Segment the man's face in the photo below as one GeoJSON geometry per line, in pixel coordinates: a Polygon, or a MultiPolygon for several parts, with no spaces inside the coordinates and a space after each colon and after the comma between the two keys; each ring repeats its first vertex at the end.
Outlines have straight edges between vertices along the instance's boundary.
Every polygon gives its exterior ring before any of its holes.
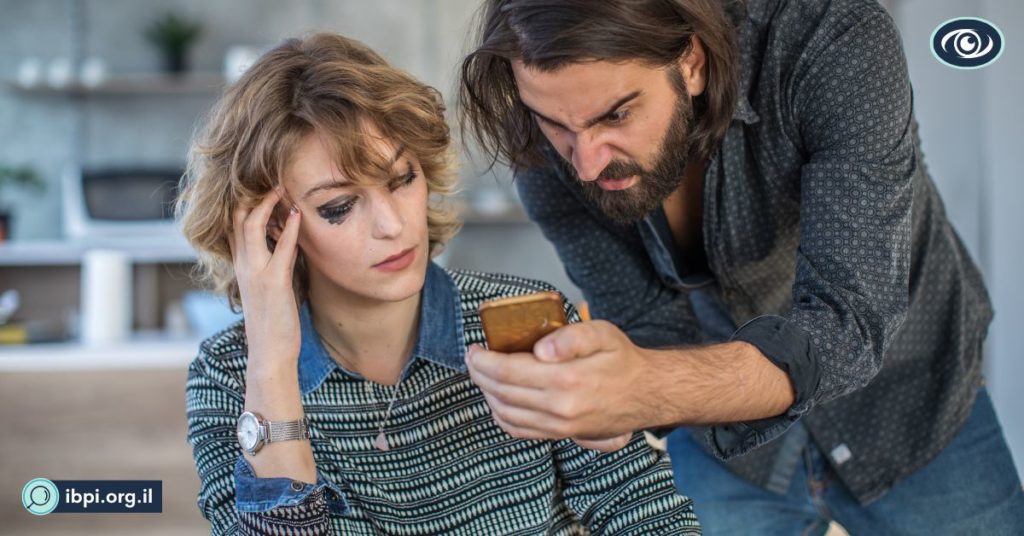
{"type": "Polygon", "coordinates": [[[693,111],[683,78],[676,64],[657,69],[636,62],[614,63],[601,61],[573,64],[552,72],[542,72],[513,60],[513,69],[522,102],[534,115],[541,131],[564,159],[571,163],[587,197],[611,218],[622,223],[634,223],[659,206],[663,200],[681,185],[690,148],[689,137],[693,123],[693,111]]]}

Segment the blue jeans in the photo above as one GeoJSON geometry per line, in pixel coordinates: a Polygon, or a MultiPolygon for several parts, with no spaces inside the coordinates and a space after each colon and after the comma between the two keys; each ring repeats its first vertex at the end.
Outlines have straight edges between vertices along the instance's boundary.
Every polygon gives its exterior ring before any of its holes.
{"type": "Polygon", "coordinates": [[[669,436],[668,450],[671,456],[677,489],[694,499],[694,508],[706,536],[729,535],[823,535],[832,519],[842,525],[852,536],[917,534],[924,535],[1024,535],[1024,492],[987,392],[981,388],[969,418],[950,444],[926,466],[899,482],[882,497],[866,506],[861,505],[835,475],[821,451],[809,440],[786,495],[779,495],[765,490],[734,475],[694,441],[686,429],[678,429],[669,436]]]}

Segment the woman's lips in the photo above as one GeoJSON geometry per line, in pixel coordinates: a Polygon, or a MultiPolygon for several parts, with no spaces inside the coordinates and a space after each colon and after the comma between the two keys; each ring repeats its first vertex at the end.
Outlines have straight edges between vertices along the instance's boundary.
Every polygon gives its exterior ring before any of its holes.
{"type": "Polygon", "coordinates": [[[375,265],[373,267],[386,272],[394,272],[402,270],[409,266],[412,263],[416,256],[416,250],[414,246],[386,259],[382,262],[375,265]]]}
{"type": "Polygon", "coordinates": [[[610,179],[597,179],[598,186],[604,190],[609,191],[622,190],[630,188],[639,180],[638,176],[634,175],[626,178],[610,179]]]}

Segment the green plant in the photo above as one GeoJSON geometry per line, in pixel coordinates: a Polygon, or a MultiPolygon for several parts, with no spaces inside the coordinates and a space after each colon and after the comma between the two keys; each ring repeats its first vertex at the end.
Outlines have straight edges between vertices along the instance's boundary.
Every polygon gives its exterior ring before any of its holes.
{"type": "MultiPolygon", "coordinates": [[[[26,166],[14,167],[0,164],[0,194],[8,187],[20,188],[40,192],[45,190],[46,184],[38,174],[31,168],[26,166]]],[[[0,210],[2,210],[2,203],[0,203],[0,210]]]]}
{"type": "Polygon", "coordinates": [[[174,13],[169,12],[154,20],[143,32],[149,41],[163,52],[168,62],[167,68],[172,71],[182,71],[185,67],[185,60],[188,50],[198,39],[202,33],[202,24],[196,20],[192,20],[174,13]]]}

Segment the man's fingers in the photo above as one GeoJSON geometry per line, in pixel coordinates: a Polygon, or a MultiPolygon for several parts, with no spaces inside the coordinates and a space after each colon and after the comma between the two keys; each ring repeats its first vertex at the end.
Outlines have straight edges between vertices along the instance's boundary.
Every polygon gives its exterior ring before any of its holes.
{"type": "Polygon", "coordinates": [[[504,404],[522,407],[529,409],[544,410],[547,406],[547,400],[548,396],[544,390],[500,383],[484,375],[470,376],[483,392],[495,398],[504,404]]]}
{"type": "Polygon", "coordinates": [[[565,429],[565,424],[543,410],[535,410],[507,404],[502,402],[492,395],[485,395],[494,416],[503,422],[518,428],[535,430],[543,433],[550,437],[558,436],[563,437],[570,435],[565,429]]]}
{"type": "Polygon", "coordinates": [[[538,359],[549,362],[565,361],[581,357],[586,357],[607,350],[612,349],[611,344],[614,340],[614,334],[619,331],[612,323],[602,320],[571,324],[561,328],[539,340],[534,347],[534,353],[538,359]]]}
{"type": "Polygon", "coordinates": [[[622,449],[632,440],[632,433],[627,433],[622,435],[610,438],[598,439],[591,439],[573,438],[575,443],[584,448],[604,452],[613,452],[622,449]]]}
{"type": "Polygon", "coordinates": [[[492,416],[496,424],[511,436],[521,439],[549,439],[553,437],[549,432],[536,428],[528,424],[523,424],[518,419],[514,422],[505,419],[505,411],[496,411],[495,407],[501,408],[502,404],[485,394],[488,404],[491,408],[492,416]]]}
{"type": "Polygon", "coordinates": [[[493,380],[487,385],[492,385],[496,383],[535,389],[544,389],[549,382],[545,381],[547,375],[550,370],[550,364],[539,362],[529,353],[507,354],[491,351],[481,348],[472,350],[472,357],[467,360],[467,364],[474,381],[480,386],[480,381],[493,380]]]}

